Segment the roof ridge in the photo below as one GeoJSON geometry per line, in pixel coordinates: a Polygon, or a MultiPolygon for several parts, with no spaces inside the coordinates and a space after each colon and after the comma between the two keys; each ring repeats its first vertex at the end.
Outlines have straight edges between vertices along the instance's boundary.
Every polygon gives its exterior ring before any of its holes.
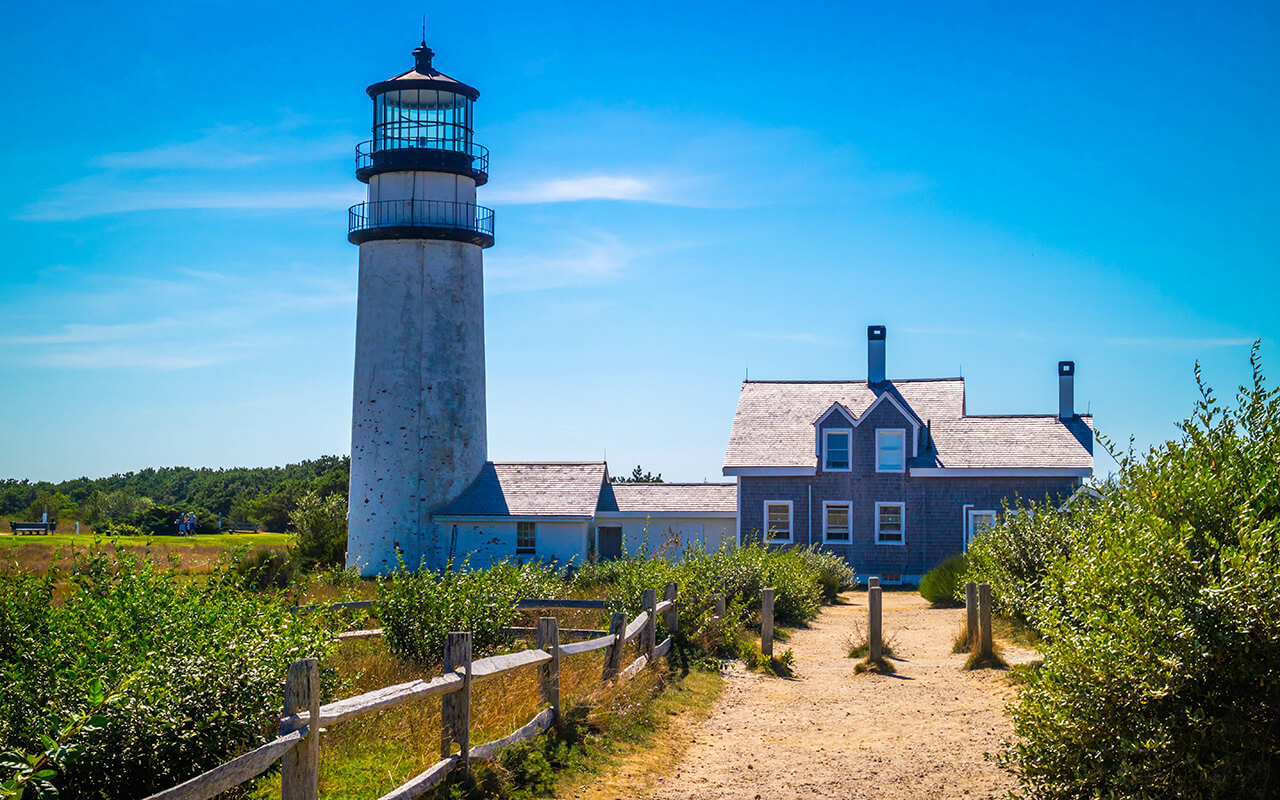
{"type": "Polygon", "coordinates": [[[648,487],[659,486],[664,486],[668,487],[677,486],[709,486],[732,487],[737,485],[733,482],[667,482],[663,481],[653,482],[648,482],[612,481],[610,485],[635,486],[644,486],[648,487]]]}
{"type": "Polygon", "coordinates": [[[603,466],[608,463],[604,461],[490,461],[486,463],[493,465],[524,466],[603,466]]]}
{"type": "MultiPolygon", "coordinates": [[[[1035,418],[1060,419],[1059,415],[1055,413],[1007,413],[1003,414],[965,414],[957,419],[990,419],[1013,418],[1035,418]]],[[[1091,414],[1076,415],[1082,418],[1087,417],[1092,418],[1091,414]]]]}
{"type": "MultiPolygon", "coordinates": [[[[743,384],[858,384],[867,385],[867,379],[826,380],[744,380],[743,384]]],[[[961,381],[965,380],[963,376],[948,377],[916,378],[888,379],[882,383],[888,384],[934,382],[961,381]]]]}

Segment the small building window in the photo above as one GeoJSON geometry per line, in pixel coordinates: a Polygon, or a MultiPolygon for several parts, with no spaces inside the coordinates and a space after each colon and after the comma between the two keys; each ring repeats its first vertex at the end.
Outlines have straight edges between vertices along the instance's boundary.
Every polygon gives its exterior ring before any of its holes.
{"type": "Polygon", "coordinates": [[[905,429],[876,429],[876,472],[905,472],[905,429]]]}
{"type": "Polygon", "coordinates": [[[904,541],[904,504],[900,502],[876,502],[876,544],[885,544],[902,545],[904,541]]]}
{"type": "Polygon", "coordinates": [[[824,471],[849,471],[851,467],[850,451],[851,431],[845,430],[826,430],[824,434],[824,471]]]}
{"type": "Polygon", "coordinates": [[[516,523],[516,554],[534,554],[536,551],[536,523],[521,521],[516,523]]]}
{"type": "Polygon", "coordinates": [[[824,540],[828,542],[847,543],[851,541],[851,503],[843,501],[824,501],[824,540]]]}
{"type": "Polygon", "coordinates": [[[792,501],[765,501],[764,508],[766,527],[765,541],[776,542],[790,542],[792,538],[792,501]]]}

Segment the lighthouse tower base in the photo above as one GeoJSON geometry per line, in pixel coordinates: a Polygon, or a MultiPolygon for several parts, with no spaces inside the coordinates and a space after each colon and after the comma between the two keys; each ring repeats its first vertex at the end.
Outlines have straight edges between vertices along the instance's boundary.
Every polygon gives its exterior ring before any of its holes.
{"type": "Polygon", "coordinates": [[[407,567],[439,568],[447,556],[448,541],[431,525],[430,510],[456,497],[478,476],[486,459],[486,434],[482,251],[475,243],[424,239],[384,239],[361,243],[354,386],[349,527],[347,562],[367,577],[396,569],[398,547],[407,567]]]}

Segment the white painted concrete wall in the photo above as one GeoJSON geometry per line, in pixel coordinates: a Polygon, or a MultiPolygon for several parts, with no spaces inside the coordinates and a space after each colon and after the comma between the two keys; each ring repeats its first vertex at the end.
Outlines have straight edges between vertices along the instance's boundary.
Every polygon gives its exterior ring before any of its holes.
{"type": "Polygon", "coordinates": [[[455,522],[444,521],[438,524],[441,529],[450,530],[455,523],[458,529],[457,562],[470,554],[470,567],[484,567],[501,560],[555,560],[583,564],[587,556],[589,523],[585,521],[536,522],[536,552],[532,555],[516,554],[516,522],[455,522]]]}
{"type": "Polygon", "coordinates": [[[602,513],[597,516],[595,524],[597,529],[607,526],[621,526],[624,546],[627,552],[634,554],[648,541],[650,553],[655,553],[669,541],[674,542],[668,549],[668,555],[677,555],[683,548],[701,542],[708,551],[715,551],[724,543],[731,546],[736,542],[736,516],[729,514],[722,517],[702,517],[654,516],[649,519],[630,517],[618,518],[602,513]]]}
{"type": "Polygon", "coordinates": [[[407,564],[415,566],[425,557],[429,566],[438,566],[447,552],[448,540],[429,524],[429,509],[456,497],[478,474],[486,458],[486,433],[482,251],[477,245],[445,241],[413,240],[379,240],[361,244],[354,383],[348,565],[358,565],[362,574],[373,575],[395,568],[394,542],[404,551],[407,564]]]}
{"type": "Polygon", "coordinates": [[[476,203],[476,188],[474,179],[466,176],[422,171],[382,173],[371,177],[368,189],[368,199],[372,202],[376,201],[413,199],[418,200],[439,200],[476,203]]]}

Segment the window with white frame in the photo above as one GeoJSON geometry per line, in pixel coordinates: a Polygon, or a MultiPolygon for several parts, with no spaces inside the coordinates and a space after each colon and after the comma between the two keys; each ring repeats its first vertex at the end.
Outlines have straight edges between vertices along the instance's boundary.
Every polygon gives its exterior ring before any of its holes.
{"type": "Polygon", "coordinates": [[[851,521],[852,503],[845,501],[824,501],[823,508],[824,518],[824,542],[847,543],[851,541],[851,521]]]}
{"type": "Polygon", "coordinates": [[[851,430],[825,430],[824,435],[824,454],[823,467],[825,471],[849,471],[851,467],[851,430]]]}
{"type": "Polygon", "coordinates": [[[764,512],[766,527],[765,541],[777,541],[790,542],[792,538],[792,501],[766,501],[764,505],[764,512]]]}
{"type": "Polygon", "coordinates": [[[536,523],[521,521],[516,523],[516,554],[534,554],[536,551],[536,523]]]}
{"type": "Polygon", "coordinates": [[[876,543],[899,545],[904,544],[905,516],[905,505],[900,502],[876,502],[876,543]]]}
{"type": "Polygon", "coordinates": [[[905,429],[876,429],[876,472],[905,472],[905,429]]]}

